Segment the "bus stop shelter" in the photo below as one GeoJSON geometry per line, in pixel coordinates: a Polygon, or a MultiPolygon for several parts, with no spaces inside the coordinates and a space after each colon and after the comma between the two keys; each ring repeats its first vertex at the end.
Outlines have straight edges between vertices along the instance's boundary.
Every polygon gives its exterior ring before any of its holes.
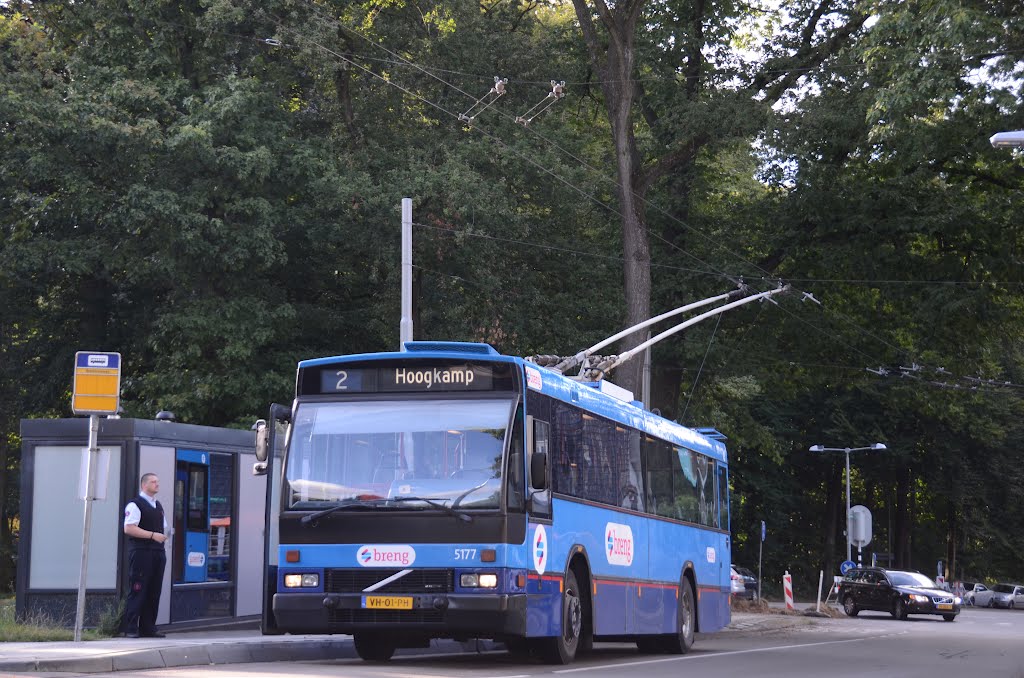
{"type": "MultiPolygon", "coordinates": [[[[124,505],[138,494],[141,473],[154,472],[161,478],[158,500],[163,507],[171,536],[157,625],[187,626],[258,617],[262,602],[266,476],[253,476],[254,432],[157,420],[101,418],[98,442],[102,457],[108,457],[105,498],[93,502],[88,554],[85,626],[95,627],[103,614],[115,611],[127,592],[127,551],[122,529],[124,505]]],[[[73,626],[81,566],[85,505],[78,492],[83,451],[88,445],[88,418],[22,420],[21,524],[16,585],[16,611],[19,618],[38,615],[73,626]]]]}

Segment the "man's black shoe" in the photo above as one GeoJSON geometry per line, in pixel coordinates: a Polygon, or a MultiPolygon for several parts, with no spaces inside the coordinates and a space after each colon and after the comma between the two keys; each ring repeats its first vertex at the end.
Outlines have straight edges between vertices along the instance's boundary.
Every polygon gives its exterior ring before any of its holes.
{"type": "Polygon", "coordinates": [[[154,633],[140,634],[139,633],[139,637],[150,638],[166,638],[165,634],[158,632],[152,632],[154,633]]]}

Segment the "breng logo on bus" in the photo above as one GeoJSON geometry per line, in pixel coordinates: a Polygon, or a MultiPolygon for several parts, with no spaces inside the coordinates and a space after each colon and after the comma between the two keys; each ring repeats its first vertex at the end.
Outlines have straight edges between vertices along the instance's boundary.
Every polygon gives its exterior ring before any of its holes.
{"type": "Polygon", "coordinates": [[[611,565],[629,566],[633,563],[634,543],[631,528],[627,525],[607,522],[605,534],[606,554],[607,560],[611,565]]]}
{"type": "Polygon", "coordinates": [[[410,565],[414,562],[416,555],[415,551],[412,547],[403,545],[364,545],[357,550],[357,562],[364,567],[386,567],[399,565],[404,566],[410,565]]]}
{"type": "Polygon", "coordinates": [[[548,545],[546,535],[546,531],[543,525],[536,525],[533,538],[533,560],[534,568],[539,574],[543,574],[546,569],[546,565],[548,545]]]}

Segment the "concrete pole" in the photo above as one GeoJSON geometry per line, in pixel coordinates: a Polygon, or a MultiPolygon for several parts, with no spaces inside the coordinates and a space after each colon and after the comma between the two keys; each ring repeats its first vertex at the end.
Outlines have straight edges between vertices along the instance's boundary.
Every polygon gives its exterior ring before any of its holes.
{"type": "Polygon", "coordinates": [[[851,512],[850,479],[850,448],[845,448],[846,466],[846,526],[847,548],[847,556],[846,560],[850,561],[852,557],[851,526],[850,518],[851,512]]]}
{"type": "Polygon", "coordinates": [[[412,295],[412,198],[402,198],[402,259],[401,266],[402,274],[400,336],[400,352],[405,350],[405,342],[413,341],[412,295]]]}

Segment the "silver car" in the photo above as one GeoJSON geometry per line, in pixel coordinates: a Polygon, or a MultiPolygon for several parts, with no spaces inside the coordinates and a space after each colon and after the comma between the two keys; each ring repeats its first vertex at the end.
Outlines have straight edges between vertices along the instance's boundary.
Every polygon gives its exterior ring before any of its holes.
{"type": "Polygon", "coordinates": [[[1007,608],[1014,607],[1014,595],[1015,585],[1003,583],[994,584],[991,589],[985,592],[975,592],[975,606],[981,606],[1007,608]]]}
{"type": "Polygon", "coordinates": [[[1010,603],[1010,608],[1024,608],[1024,585],[1015,585],[1010,603]]]}
{"type": "Polygon", "coordinates": [[[731,567],[731,592],[732,596],[741,597],[745,595],[745,589],[744,578],[735,569],[731,567]]]}

